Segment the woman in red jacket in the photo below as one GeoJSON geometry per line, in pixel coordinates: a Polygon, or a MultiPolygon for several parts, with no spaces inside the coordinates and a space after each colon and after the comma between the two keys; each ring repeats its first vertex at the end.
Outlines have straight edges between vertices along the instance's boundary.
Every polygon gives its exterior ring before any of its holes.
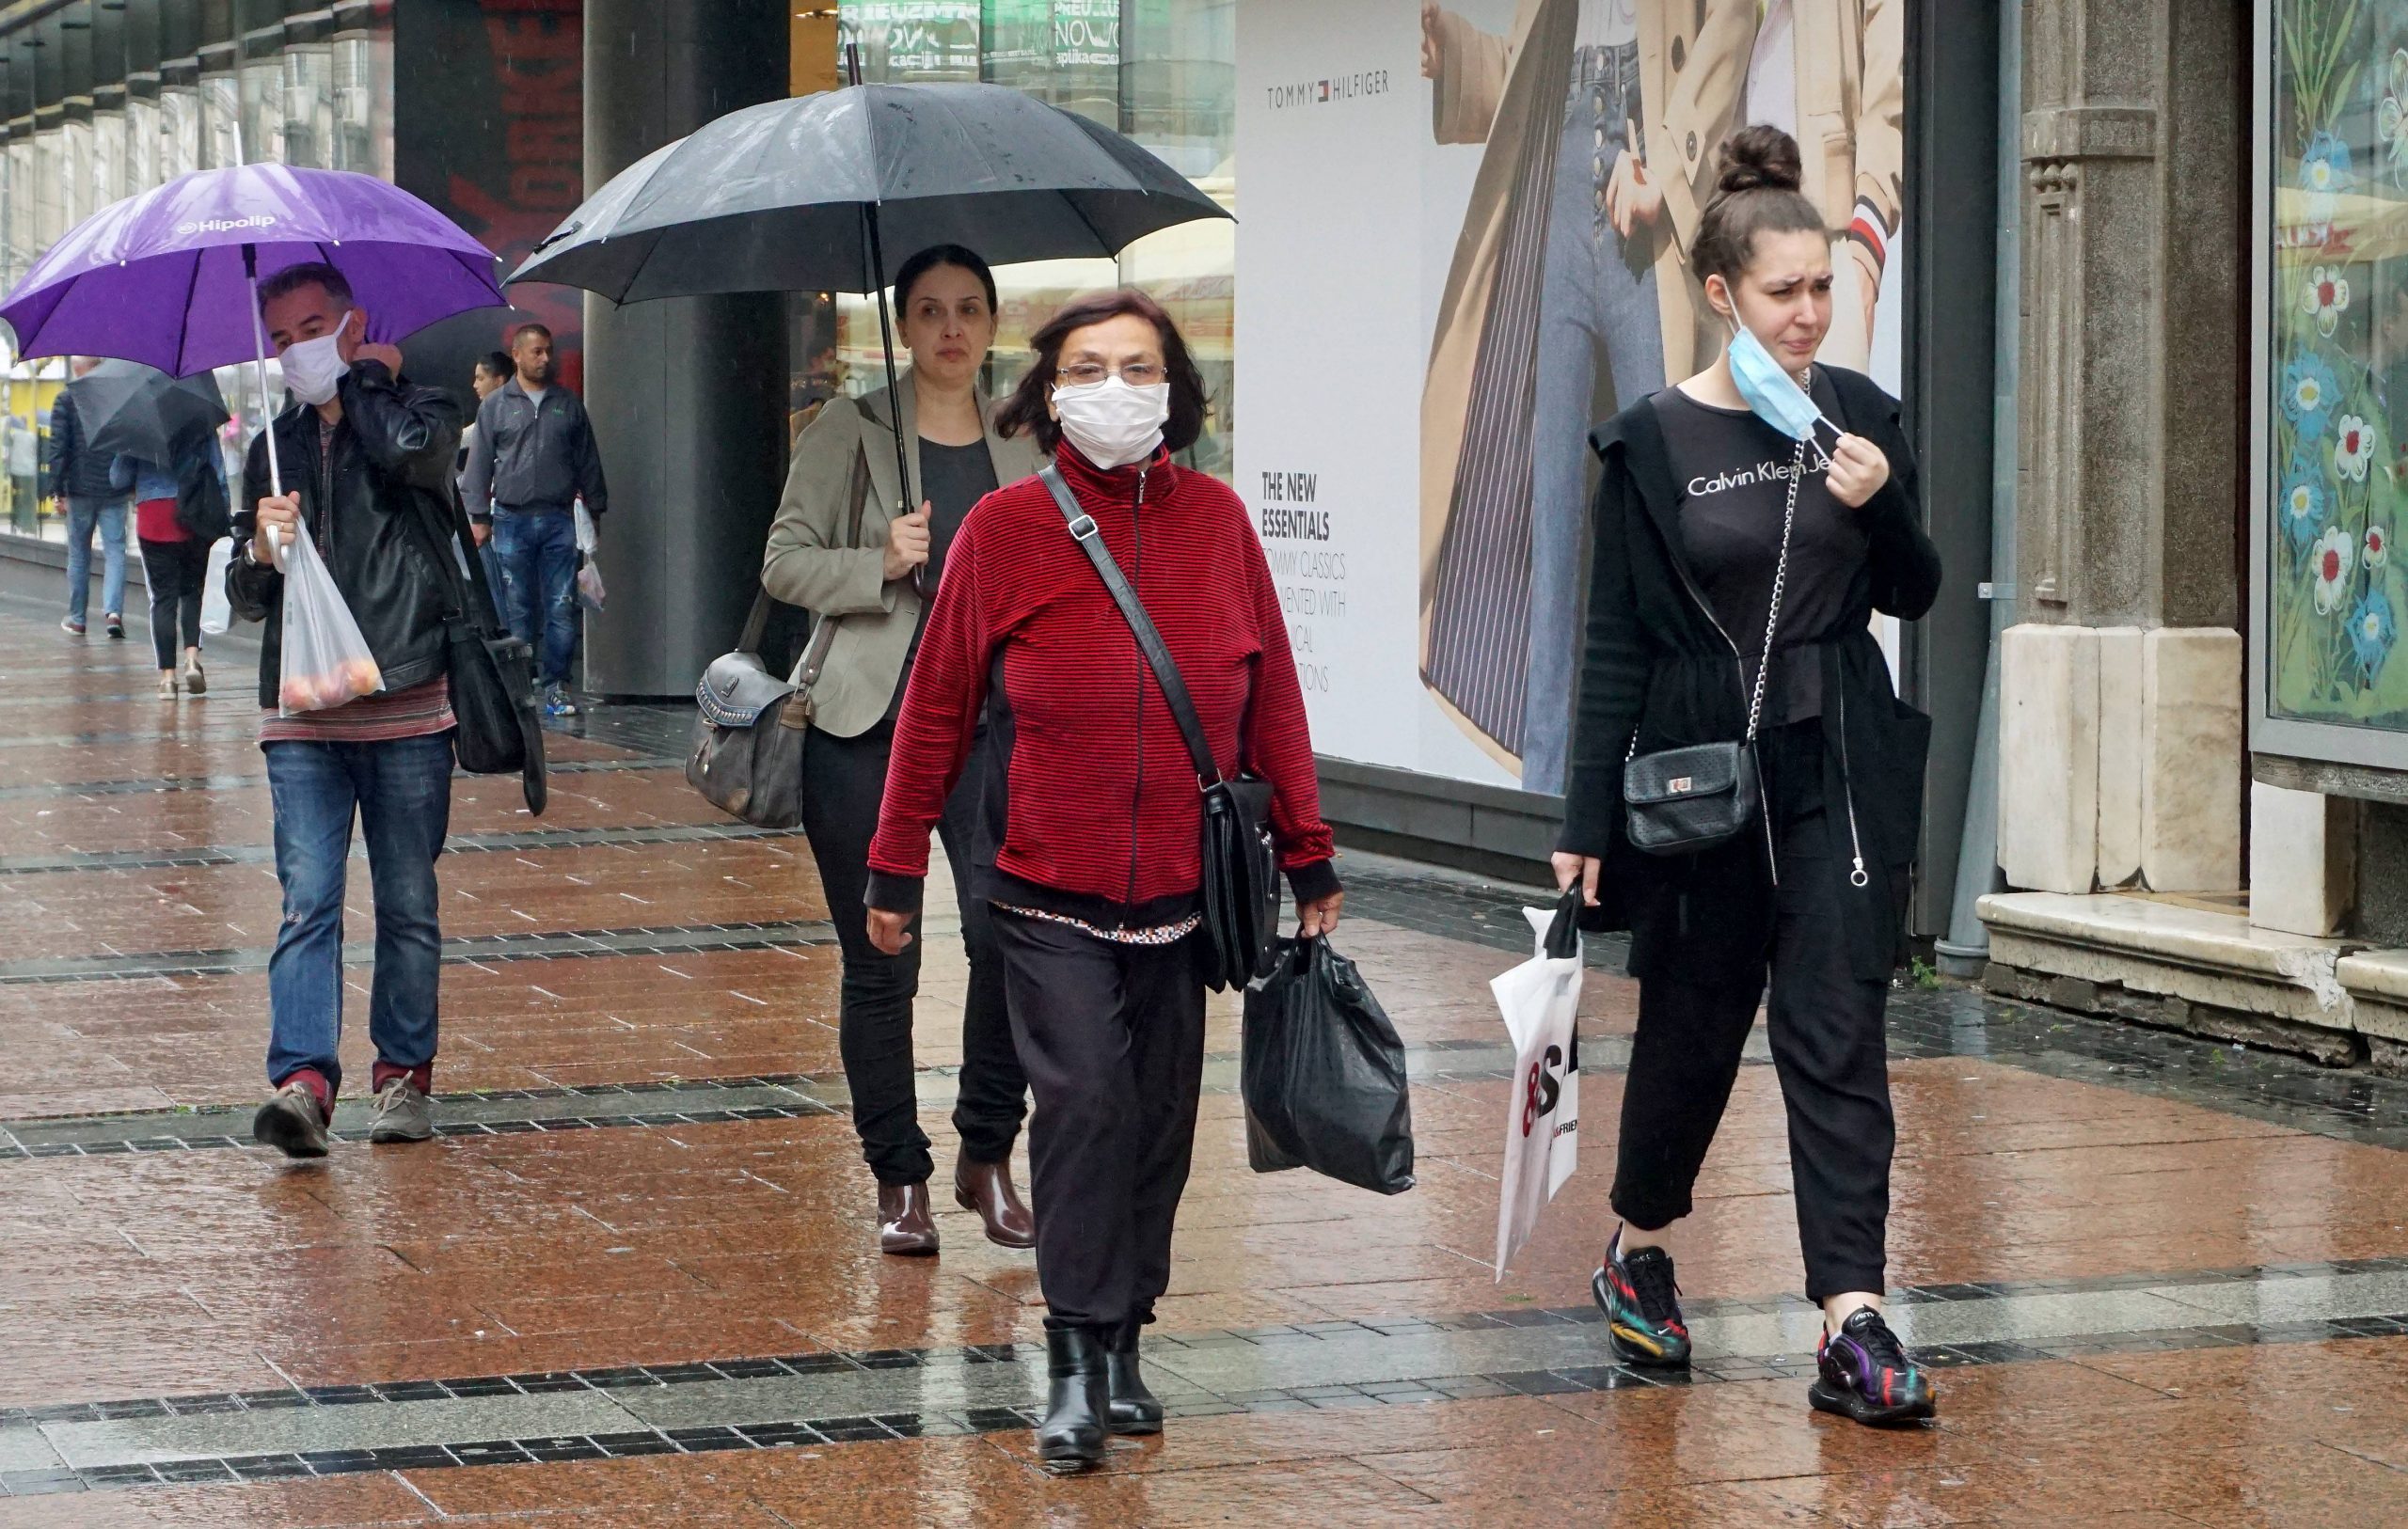
{"type": "MultiPolygon", "coordinates": [[[[920,906],[929,838],[984,717],[991,756],[974,876],[994,909],[1014,1038],[1035,1098],[1029,1145],[1052,1381],[1038,1444],[1048,1466],[1077,1471],[1101,1458],[1106,1434],[1159,1432],[1163,1411],[1139,1376],[1136,1338],[1167,1284],[1173,1221],[1189,1171],[1202,1066],[1206,938],[1199,934],[1201,796],[1178,725],[1129,627],[1041,479],[1023,479],[982,498],[958,533],[912,670],[893,747],[866,897],[872,940],[897,953],[920,906]]],[[[1036,435],[1164,636],[1224,774],[1247,767],[1274,783],[1272,831],[1307,937],[1335,926],[1341,903],[1330,831],[1321,820],[1311,744],[1280,605],[1245,507],[1225,484],[1170,461],[1201,432],[1204,386],[1171,319],[1143,293],[1122,290],[1073,302],[1035,336],[1036,364],[999,418],[1002,430],[1036,435]]]]}

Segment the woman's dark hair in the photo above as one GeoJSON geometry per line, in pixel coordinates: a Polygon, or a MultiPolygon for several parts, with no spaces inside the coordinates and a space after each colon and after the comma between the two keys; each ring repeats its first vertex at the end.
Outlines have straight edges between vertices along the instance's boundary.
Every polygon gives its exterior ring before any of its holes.
{"type": "Polygon", "coordinates": [[[515,363],[508,352],[496,350],[485,353],[477,357],[476,366],[492,375],[507,381],[515,374],[515,363]]]}
{"type": "Polygon", "coordinates": [[[941,267],[952,266],[966,270],[979,280],[985,292],[990,313],[999,308],[998,288],[990,266],[979,255],[964,246],[947,244],[931,246],[916,253],[904,262],[894,280],[895,302],[897,309],[908,307],[913,290],[921,279],[930,272],[941,267]]]}
{"type": "Polygon", "coordinates": [[[1730,282],[1743,273],[1752,259],[1757,236],[1767,233],[1807,232],[1827,233],[1827,226],[1817,208],[1801,193],[1802,159],[1795,138],[1777,128],[1760,124],[1740,129],[1717,148],[1718,187],[1703,213],[1688,254],[1698,279],[1719,274],[1730,282]]]}
{"type": "Polygon", "coordinates": [[[1126,288],[1084,296],[1065,306],[1031,339],[1036,361],[996,416],[997,432],[1007,438],[1026,430],[1048,454],[1058,453],[1062,433],[1048,412],[1049,394],[1056,381],[1061,352],[1069,337],[1075,331],[1122,316],[1140,317],[1152,324],[1160,339],[1169,394],[1168,417],[1164,428],[1164,445],[1174,453],[1188,449],[1201,434],[1208,401],[1204,382],[1173,320],[1158,302],[1142,292],[1126,288]]]}

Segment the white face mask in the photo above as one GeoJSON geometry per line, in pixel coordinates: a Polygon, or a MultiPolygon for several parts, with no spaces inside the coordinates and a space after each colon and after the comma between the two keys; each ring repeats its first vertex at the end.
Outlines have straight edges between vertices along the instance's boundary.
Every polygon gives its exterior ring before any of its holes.
{"type": "Polygon", "coordinates": [[[1052,397],[1064,435],[1091,465],[1107,470],[1149,458],[1162,442],[1169,407],[1169,384],[1134,387],[1117,375],[1087,385],[1056,385],[1052,397]]]}
{"type": "Polygon", "coordinates": [[[279,360],[286,387],[302,402],[312,406],[326,403],[336,396],[341,379],[349,371],[349,364],[341,357],[340,349],[343,329],[349,319],[348,310],[332,333],[294,343],[282,353],[279,360]]]}

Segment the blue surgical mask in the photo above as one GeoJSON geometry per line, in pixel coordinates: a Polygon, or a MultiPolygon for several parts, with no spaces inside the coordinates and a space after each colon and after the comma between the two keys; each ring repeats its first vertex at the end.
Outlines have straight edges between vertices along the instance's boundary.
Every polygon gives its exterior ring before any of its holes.
{"type": "Polygon", "coordinates": [[[1728,348],[1731,374],[1741,396],[1756,416],[1788,437],[1812,444],[1818,454],[1823,451],[1814,434],[1817,423],[1828,424],[1807,389],[1789,374],[1744,324],[1735,324],[1728,348]]]}

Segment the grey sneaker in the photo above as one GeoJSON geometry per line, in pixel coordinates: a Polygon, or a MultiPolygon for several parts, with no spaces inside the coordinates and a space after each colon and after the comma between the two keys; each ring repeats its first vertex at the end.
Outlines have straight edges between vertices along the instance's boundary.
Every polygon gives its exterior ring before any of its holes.
{"type": "Polygon", "coordinates": [[[280,1089],[257,1111],[252,1131],[258,1143],[276,1147],[291,1159],[313,1159],[325,1157],[328,1150],[328,1129],[315,1096],[302,1082],[291,1082],[280,1089]]]}
{"type": "Polygon", "coordinates": [[[431,1139],[435,1133],[431,1097],[404,1076],[391,1079],[376,1094],[369,1140],[372,1144],[420,1142],[431,1139]]]}

